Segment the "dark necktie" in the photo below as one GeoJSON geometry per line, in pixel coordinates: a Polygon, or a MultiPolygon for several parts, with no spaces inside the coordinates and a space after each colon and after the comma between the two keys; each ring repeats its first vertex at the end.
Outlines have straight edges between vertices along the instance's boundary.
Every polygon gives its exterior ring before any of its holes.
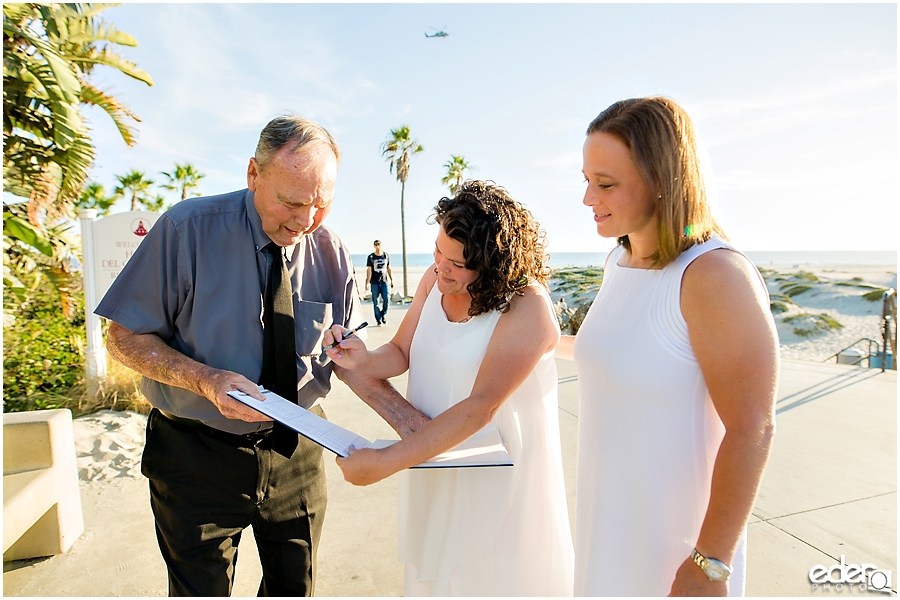
{"type": "MultiPolygon", "coordinates": [[[[273,258],[266,291],[263,317],[264,335],[263,364],[260,382],[263,386],[290,401],[296,403],[298,399],[297,388],[297,364],[291,280],[286,265],[283,249],[271,242],[266,248],[273,258]]],[[[286,457],[290,458],[298,442],[298,433],[276,421],[273,427],[273,450],[286,457]]]]}

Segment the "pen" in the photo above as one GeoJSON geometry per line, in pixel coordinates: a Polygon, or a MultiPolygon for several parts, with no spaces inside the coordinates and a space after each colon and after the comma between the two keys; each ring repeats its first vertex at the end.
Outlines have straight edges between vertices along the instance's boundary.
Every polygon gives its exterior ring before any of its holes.
{"type": "MultiPolygon", "coordinates": [[[[354,333],[366,327],[369,324],[365,321],[360,324],[360,325],[349,331],[343,336],[342,340],[354,333]]],[[[336,341],[325,348],[327,350],[333,349],[338,346],[340,342],[336,341]]]]}

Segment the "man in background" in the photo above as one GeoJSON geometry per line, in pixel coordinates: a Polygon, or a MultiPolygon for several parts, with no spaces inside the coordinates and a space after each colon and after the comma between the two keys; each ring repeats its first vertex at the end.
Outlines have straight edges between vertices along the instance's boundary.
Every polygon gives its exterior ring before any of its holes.
{"type": "Polygon", "coordinates": [[[388,287],[385,275],[390,279],[390,285],[393,289],[393,279],[388,254],[382,251],[380,240],[374,240],[374,252],[368,256],[367,261],[366,289],[371,288],[375,317],[378,327],[387,324],[386,315],[389,304],[389,298],[388,287]],[[381,297],[381,305],[379,308],[379,297],[381,297]]]}

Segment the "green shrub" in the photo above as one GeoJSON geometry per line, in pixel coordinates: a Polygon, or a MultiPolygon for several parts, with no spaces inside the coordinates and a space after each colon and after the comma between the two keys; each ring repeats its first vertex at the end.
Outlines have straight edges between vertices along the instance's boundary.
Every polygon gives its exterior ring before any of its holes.
{"type": "Polygon", "coordinates": [[[63,305],[59,295],[47,280],[43,279],[34,289],[29,291],[24,303],[4,292],[5,325],[3,336],[3,382],[4,412],[52,408],[57,408],[65,403],[66,393],[83,379],[83,348],[85,344],[85,327],[82,294],[72,295],[76,304],[72,322],[63,317],[63,305]]]}

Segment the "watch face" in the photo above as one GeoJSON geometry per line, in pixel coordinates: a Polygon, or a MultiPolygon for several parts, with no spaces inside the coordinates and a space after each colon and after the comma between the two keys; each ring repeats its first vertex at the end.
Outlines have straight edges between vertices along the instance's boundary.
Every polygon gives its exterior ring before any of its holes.
{"type": "Polygon", "coordinates": [[[719,562],[708,559],[707,558],[704,570],[711,579],[718,580],[727,579],[728,573],[719,562]]]}

